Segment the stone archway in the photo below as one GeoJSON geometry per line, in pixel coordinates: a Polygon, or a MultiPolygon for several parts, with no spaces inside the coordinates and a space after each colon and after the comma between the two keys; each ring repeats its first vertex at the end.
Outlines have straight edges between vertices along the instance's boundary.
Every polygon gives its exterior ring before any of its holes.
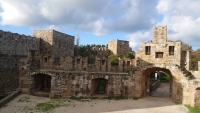
{"type": "Polygon", "coordinates": [[[107,80],[103,78],[94,78],[96,79],[92,79],[92,89],[91,87],[92,91],[91,90],[92,94],[93,95],[107,95],[108,90],[107,92],[108,86],[108,80],[107,80]]]}
{"type": "Polygon", "coordinates": [[[34,75],[33,76],[33,87],[34,85],[33,90],[34,94],[36,93],[34,92],[46,93],[50,93],[51,91],[51,76],[46,74],[36,74],[34,75]]]}
{"type": "Polygon", "coordinates": [[[143,85],[142,84],[143,88],[143,92],[142,90],[143,94],[141,95],[145,96],[147,95],[151,96],[164,97],[170,97],[170,95],[172,92],[172,75],[170,70],[165,68],[153,67],[145,69],[142,73],[143,77],[142,76],[143,83],[142,81],[143,85]],[[162,83],[162,80],[159,78],[162,78],[162,73],[166,73],[171,76],[170,77],[169,83],[162,83]],[[155,91],[157,89],[160,91],[155,91]],[[153,80],[152,77],[155,77],[153,80]]]}

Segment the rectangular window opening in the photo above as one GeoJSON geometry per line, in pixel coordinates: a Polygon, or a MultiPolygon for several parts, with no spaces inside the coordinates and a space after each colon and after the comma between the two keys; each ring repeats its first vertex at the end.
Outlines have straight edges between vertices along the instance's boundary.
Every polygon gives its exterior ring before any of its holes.
{"type": "Polygon", "coordinates": [[[77,59],[77,64],[80,64],[80,59],[77,59]]]}
{"type": "Polygon", "coordinates": [[[145,53],[146,55],[150,55],[151,47],[152,46],[145,46],[145,53]]]}
{"type": "Polygon", "coordinates": [[[174,55],[174,46],[169,46],[169,55],[174,55]]]}
{"type": "Polygon", "coordinates": [[[163,52],[156,52],[156,58],[163,58],[163,52]]]}
{"type": "Polygon", "coordinates": [[[44,59],[44,62],[47,62],[48,60],[46,56],[44,59]]]}
{"type": "Polygon", "coordinates": [[[130,66],[130,61],[127,61],[127,66],[130,66]]]}
{"type": "Polygon", "coordinates": [[[106,64],[105,63],[105,60],[102,60],[102,65],[106,64]]]}

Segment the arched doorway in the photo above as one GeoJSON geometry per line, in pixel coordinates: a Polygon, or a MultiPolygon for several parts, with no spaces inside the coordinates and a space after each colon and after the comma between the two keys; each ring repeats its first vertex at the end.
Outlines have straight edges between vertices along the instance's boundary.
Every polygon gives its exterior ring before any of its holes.
{"type": "Polygon", "coordinates": [[[143,80],[142,84],[143,82],[143,90],[142,92],[143,96],[150,95],[148,96],[163,97],[170,97],[172,93],[172,75],[170,70],[168,69],[156,67],[152,67],[154,68],[149,68],[144,70],[143,73],[142,80],[143,80]]]}
{"type": "Polygon", "coordinates": [[[37,75],[33,75],[34,85],[34,92],[44,92],[49,93],[51,90],[51,76],[44,74],[35,74],[37,75]]]}
{"type": "Polygon", "coordinates": [[[97,79],[92,79],[92,95],[106,95],[107,93],[108,80],[107,80],[103,78],[95,78],[97,79]]]}

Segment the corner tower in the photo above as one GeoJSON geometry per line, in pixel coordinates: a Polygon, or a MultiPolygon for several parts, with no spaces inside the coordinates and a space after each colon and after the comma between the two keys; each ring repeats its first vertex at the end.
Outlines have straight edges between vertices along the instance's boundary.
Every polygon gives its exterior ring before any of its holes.
{"type": "Polygon", "coordinates": [[[157,26],[159,27],[154,27],[153,30],[153,41],[155,44],[159,44],[167,42],[167,26],[161,27],[163,26],[157,26]]]}

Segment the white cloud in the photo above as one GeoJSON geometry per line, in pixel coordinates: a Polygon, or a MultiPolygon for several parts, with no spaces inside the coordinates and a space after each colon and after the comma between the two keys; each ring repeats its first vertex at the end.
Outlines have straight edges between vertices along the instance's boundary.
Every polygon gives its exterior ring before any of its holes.
{"type": "Polygon", "coordinates": [[[199,46],[198,42],[200,42],[200,31],[199,33],[200,25],[200,6],[199,8],[200,0],[160,0],[156,1],[134,0],[92,0],[0,0],[1,9],[0,14],[0,24],[5,25],[5,24],[23,26],[29,26],[32,28],[43,28],[66,29],[75,29],[81,31],[89,32],[99,36],[104,35],[115,32],[120,32],[127,33],[128,40],[130,40],[130,44],[133,48],[137,48],[140,40],[147,42],[147,41],[152,39],[152,27],[158,25],[167,25],[168,29],[168,39],[173,40],[178,40],[180,39],[189,44],[193,46],[199,46]]]}
{"type": "Polygon", "coordinates": [[[127,36],[129,43],[129,44],[132,48],[134,50],[138,50],[139,48],[140,40],[151,40],[152,34],[152,32],[148,31],[143,32],[139,31],[131,34],[128,34],[127,36]]]}
{"type": "Polygon", "coordinates": [[[96,35],[103,35],[109,33],[118,31],[127,32],[131,32],[143,29],[146,29],[152,26],[152,20],[155,20],[153,16],[155,15],[155,6],[152,1],[130,0],[117,1],[117,0],[76,0],[36,0],[32,1],[22,0],[0,0],[2,12],[0,12],[1,24],[18,25],[18,26],[25,25],[25,26],[47,28],[52,25],[56,26],[57,28],[74,29],[82,30],[87,32],[91,32],[96,35]]]}
{"type": "Polygon", "coordinates": [[[175,0],[177,1],[171,0],[159,0],[157,7],[156,7],[158,12],[164,16],[164,19],[156,25],[167,25],[168,29],[168,39],[173,40],[181,40],[189,44],[189,45],[197,47],[198,45],[200,49],[199,41],[200,43],[200,31],[199,33],[200,27],[200,15],[199,10],[200,12],[200,6],[199,8],[200,1],[198,0],[175,0]]]}

